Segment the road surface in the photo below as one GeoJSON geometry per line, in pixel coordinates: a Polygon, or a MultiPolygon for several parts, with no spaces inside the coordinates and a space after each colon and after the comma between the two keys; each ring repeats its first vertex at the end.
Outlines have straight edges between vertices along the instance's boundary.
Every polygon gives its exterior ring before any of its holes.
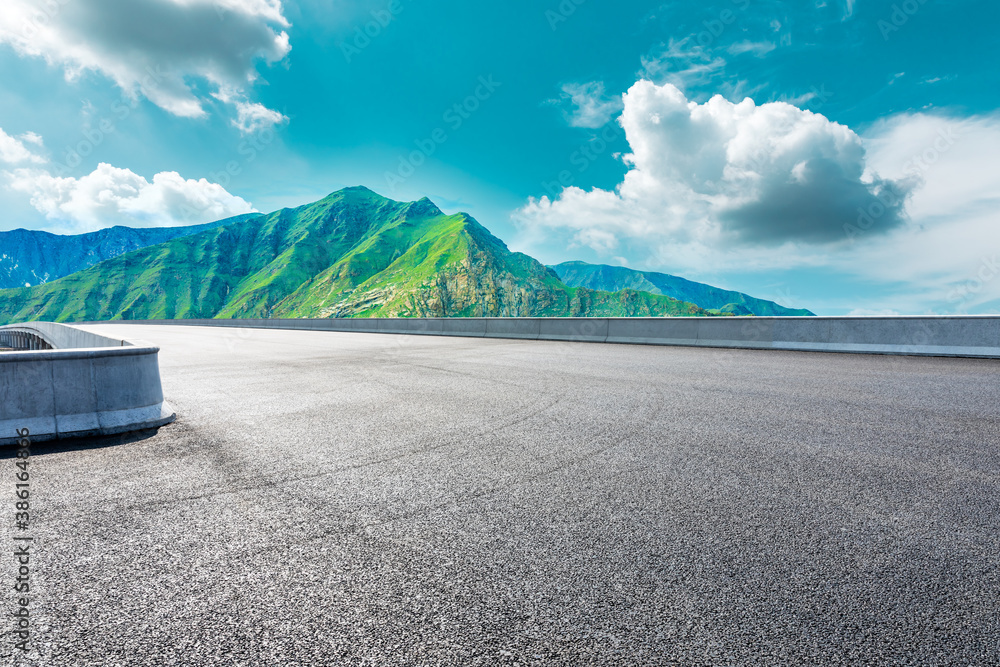
{"type": "MultiPolygon", "coordinates": [[[[997,665],[1000,653],[1000,361],[161,326],[99,325],[97,333],[158,343],[164,392],[179,417],[156,433],[34,447],[33,459],[32,659],[15,656],[15,665],[740,665],[845,664],[997,665]]],[[[6,451],[2,478],[13,487],[14,461],[6,451]]],[[[3,559],[4,590],[14,576],[11,557],[3,559]]],[[[12,640],[7,634],[0,655],[10,656],[12,640]]]]}

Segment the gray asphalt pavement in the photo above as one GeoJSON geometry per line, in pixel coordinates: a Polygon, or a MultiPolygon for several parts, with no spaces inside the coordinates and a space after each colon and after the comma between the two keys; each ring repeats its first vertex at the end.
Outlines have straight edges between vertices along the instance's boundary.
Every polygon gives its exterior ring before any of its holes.
{"type": "MultiPolygon", "coordinates": [[[[94,332],[158,343],[164,391],[179,420],[151,434],[35,447],[33,454],[33,653],[13,665],[1000,665],[1000,365],[998,361],[126,325],[101,325],[94,332]]],[[[1,559],[6,605],[12,609],[14,560],[1,559]]],[[[13,489],[14,458],[0,458],[1,479],[13,489]]],[[[12,654],[9,632],[0,655],[12,654]]],[[[13,529],[4,519],[5,546],[13,529]]]]}

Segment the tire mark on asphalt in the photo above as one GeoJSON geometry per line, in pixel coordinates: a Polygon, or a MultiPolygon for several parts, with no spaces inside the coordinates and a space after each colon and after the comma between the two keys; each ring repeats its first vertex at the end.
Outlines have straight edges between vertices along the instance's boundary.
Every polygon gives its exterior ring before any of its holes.
{"type": "MultiPolygon", "coordinates": [[[[261,475],[247,474],[251,469],[238,457],[221,455],[223,450],[218,447],[203,447],[198,450],[213,454],[211,458],[221,462],[213,468],[220,472],[229,468],[235,468],[247,471],[242,474],[225,474],[228,479],[225,488],[210,492],[168,499],[136,503],[119,508],[130,510],[171,505],[179,503],[242,493],[248,491],[268,489],[278,489],[304,481],[310,481],[343,473],[385,464],[411,457],[438,451],[454,446],[463,444],[470,440],[494,435],[526,421],[561,403],[565,394],[556,397],[541,407],[526,415],[520,415],[503,424],[490,426],[470,434],[457,435],[434,445],[399,452],[390,456],[385,456],[351,465],[340,465],[330,470],[274,480],[261,475]],[[261,483],[251,483],[256,479],[260,479],[261,483]]],[[[216,436],[219,445],[223,446],[227,443],[224,438],[216,436]]],[[[192,436],[196,432],[192,427],[192,436]]]]}

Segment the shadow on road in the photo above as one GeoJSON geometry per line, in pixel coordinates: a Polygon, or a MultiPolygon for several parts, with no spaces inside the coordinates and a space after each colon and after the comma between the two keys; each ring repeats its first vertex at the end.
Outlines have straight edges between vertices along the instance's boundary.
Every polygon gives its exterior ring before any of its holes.
{"type": "MultiPolygon", "coordinates": [[[[31,457],[75,451],[98,449],[119,446],[149,439],[155,436],[160,428],[152,428],[128,433],[106,436],[69,438],[62,440],[31,443],[31,457]]],[[[18,450],[17,446],[0,447],[0,460],[16,459],[18,450]]]]}

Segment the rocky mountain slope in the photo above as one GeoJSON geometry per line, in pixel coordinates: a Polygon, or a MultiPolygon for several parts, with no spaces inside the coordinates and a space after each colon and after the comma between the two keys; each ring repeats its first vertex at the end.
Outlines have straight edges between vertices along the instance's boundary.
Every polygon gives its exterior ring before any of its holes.
{"type": "Polygon", "coordinates": [[[107,319],[279,317],[536,316],[647,316],[708,315],[703,308],[668,297],[629,289],[612,292],[565,285],[554,272],[526,255],[509,251],[505,244],[466,214],[446,215],[427,199],[408,203],[391,201],[363,187],[344,189],[312,204],[220,226],[123,254],[53,282],[0,292],[0,323],[36,319],[63,321],[107,319]]]}

